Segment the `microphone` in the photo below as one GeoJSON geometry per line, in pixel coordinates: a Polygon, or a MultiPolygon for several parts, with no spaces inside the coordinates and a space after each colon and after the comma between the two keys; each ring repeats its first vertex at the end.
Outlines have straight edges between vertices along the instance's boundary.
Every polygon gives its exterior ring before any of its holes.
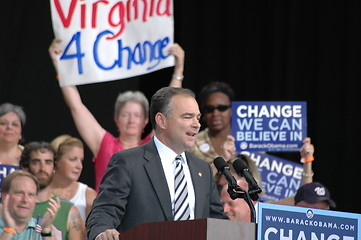
{"type": "MultiPolygon", "coordinates": [[[[233,162],[233,167],[239,176],[244,177],[246,180],[249,186],[249,190],[248,192],[253,201],[258,199],[258,194],[262,192],[262,190],[258,185],[256,181],[253,177],[249,171],[247,164],[242,160],[240,159],[238,159],[233,162]]],[[[240,156],[243,157],[245,156],[240,156]]]]}
{"type": "Polygon", "coordinates": [[[256,222],[255,208],[251,200],[252,199],[253,199],[249,194],[249,193],[237,185],[237,182],[233,176],[231,175],[229,166],[228,165],[222,157],[217,157],[213,162],[219,172],[223,174],[226,178],[228,182],[228,190],[227,190],[230,196],[233,200],[237,198],[244,198],[244,199],[250,208],[250,214],[251,222],[256,222]],[[244,193],[236,192],[234,191],[240,191],[244,193]]]}
{"type": "Polygon", "coordinates": [[[217,157],[213,162],[218,171],[219,172],[224,175],[230,186],[231,186],[234,188],[238,186],[237,183],[237,182],[233,176],[231,175],[229,166],[227,164],[223,158],[221,157],[217,157]]]}

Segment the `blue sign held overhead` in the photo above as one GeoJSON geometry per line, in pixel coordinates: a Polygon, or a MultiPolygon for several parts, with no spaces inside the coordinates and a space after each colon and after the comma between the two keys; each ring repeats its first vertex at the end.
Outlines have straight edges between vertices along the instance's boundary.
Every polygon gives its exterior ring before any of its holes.
{"type": "Polygon", "coordinates": [[[232,102],[232,133],[236,140],[236,149],[239,153],[241,151],[274,152],[289,152],[298,151],[302,145],[302,141],[307,135],[307,115],[306,102],[232,102]]]}

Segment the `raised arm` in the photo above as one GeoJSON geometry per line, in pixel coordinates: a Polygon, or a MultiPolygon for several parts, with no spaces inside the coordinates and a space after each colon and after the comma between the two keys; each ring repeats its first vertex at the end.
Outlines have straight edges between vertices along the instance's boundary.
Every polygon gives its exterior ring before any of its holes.
{"type": "Polygon", "coordinates": [[[308,137],[306,137],[303,141],[303,145],[300,149],[301,159],[302,164],[303,162],[303,174],[301,182],[301,186],[305,184],[313,182],[313,177],[314,173],[312,169],[312,163],[314,159],[314,155],[313,157],[314,151],[314,147],[311,143],[311,139],[308,137]]]}
{"type": "MultiPolygon", "coordinates": [[[[303,173],[300,186],[313,182],[313,176],[314,174],[312,168],[312,164],[314,151],[314,147],[311,143],[311,139],[307,136],[303,141],[303,145],[300,149],[301,161],[303,164],[303,173]]],[[[273,203],[284,205],[294,205],[294,196],[291,196],[280,200],[276,202],[270,202],[273,203]]]]}
{"type": "MultiPolygon", "coordinates": [[[[83,103],[80,96],[78,89],[74,86],[65,86],[61,88],[64,99],[71,112],[74,122],[78,131],[82,138],[85,142],[92,152],[95,157],[98,152],[104,135],[106,131],[102,127],[98,122],[93,115],[89,110],[83,103]]],[[[55,38],[49,48],[49,53],[56,71],[58,74],[58,63],[59,55],[63,52],[59,44],[61,40],[55,38]]]]}
{"type": "Polygon", "coordinates": [[[181,88],[184,75],[183,76],[184,66],[185,52],[179,44],[175,43],[170,49],[170,53],[174,55],[175,57],[175,63],[174,70],[169,86],[172,87],[176,87],[181,88]]]}

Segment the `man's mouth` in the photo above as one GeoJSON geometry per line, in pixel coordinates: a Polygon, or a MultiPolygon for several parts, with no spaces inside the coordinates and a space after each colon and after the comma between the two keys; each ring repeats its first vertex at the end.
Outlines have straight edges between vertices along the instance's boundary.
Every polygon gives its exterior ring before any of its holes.
{"type": "Polygon", "coordinates": [[[39,173],[37,176],[40,178],[44,178],[48,177],[48,174],[44,173],[39,173]]]}
{"type": "Polygon", "coordinates": [[[197,133],[193,133],[195,132],[191,133],[186,133],[187,135],[191,137],[195,137],[197,133]]]}

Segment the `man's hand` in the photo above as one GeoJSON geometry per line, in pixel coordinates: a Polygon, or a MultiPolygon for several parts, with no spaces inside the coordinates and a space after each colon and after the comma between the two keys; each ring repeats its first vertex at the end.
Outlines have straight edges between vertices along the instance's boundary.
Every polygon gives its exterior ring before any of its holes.
{"type": "Polygon", "coordinates": [[[232,135],[228,135],[224,143],[222,144],[223,154],[224,159],[228,162],[235,154],[236,152],[235,139],[232,135]]]}
{"type": "Polygon", "coordinates": [[[51,231],[51,226],[54,220],[61,205],[60,206],[60,201],[59,197],[56,197],[56,199],[50,198],[49,202],[49,206],[46,213],[44,215],[42,220],[42,224],[43,232],[49,232],[51,231]],[[50,231],[49,230],[50,228],[50,231]]]}
{"type": "Polygon", "coordinates": [[[119,232],[115,229],[107,229],[107,230],[99,234],[96,238],[96,240],[119,240],[119,232]]]}
{"type": "Polygon", "coordinates": [[[15,222],[15,221],[12,217],[10,213],[9,204],[9,196],[10,195],[6,194],[3,200],[2,215],[2,216],[4,223],[5,227],[9,228],[14,229],[16,225],[15,222]]]}

